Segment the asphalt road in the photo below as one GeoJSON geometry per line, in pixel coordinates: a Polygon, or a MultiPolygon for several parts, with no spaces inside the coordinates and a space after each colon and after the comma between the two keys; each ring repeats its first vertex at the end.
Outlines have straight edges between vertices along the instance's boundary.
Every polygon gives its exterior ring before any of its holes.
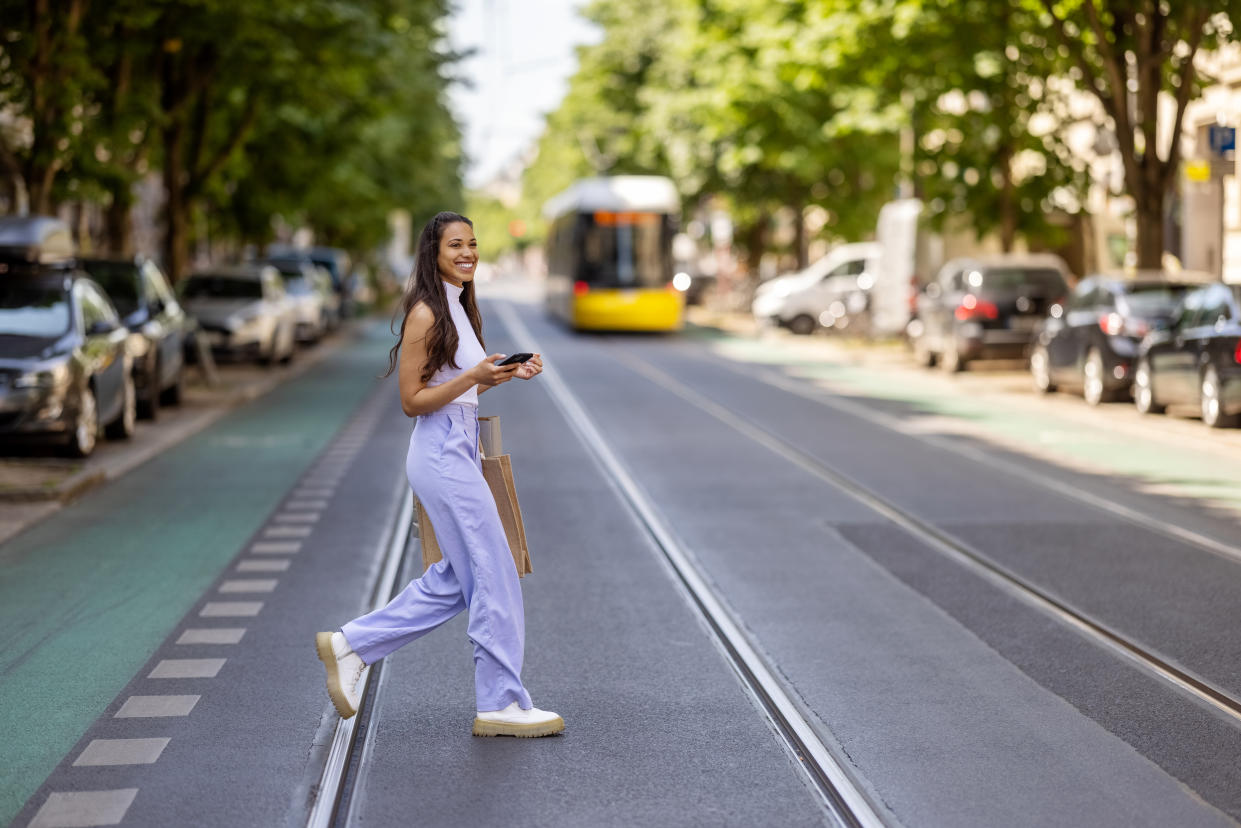
{"type": "MultiPolygon", "coordinates": [[[[926,393],[844,392],[811,376],[853,371],[697,330],[677,337],[576,336],[546,319],[538,307],[508,297],[485,306],[488,351],[514,352],[531,338],[824,739],[834,746],[886,822],[907,825],[1222,825],[1241,819],[1241,726],[951,558],[841,487],[845,479],[1225,691],[1241,695],[1241,656],[1234,638],[1241,564],[1226,551],[1241,541],[1235,517],[1212,498],[1159,493],[1095,445],[1091,469],[984,433],[991,419],[1012,425],[1003,403],[974,400],[968,417],[926,393]],[[1201,543],[1158,527],[1193,529],[1201,543]]],[[[128,826],[303,824],[334,723],[310,638],[363,610],[404,490],[401,474],[410,425],[398,410],[393,382],[377,382],[387,335],[377,328],[350,348],[155,460],[0,547],[8,595],[39,583],[21,614],[21,659],[5,661],[0,690],[15,722],[32,712],[36,723],[0,751],[6,766],[22,768],[2,789],[13,825],[50,824],[55,805],[128,826]],[[135,516],[198,496],[203,508],[178,513],[191,531],[148,521],[136,541],[116,522],[103,540],[97,523],[120,508],[135,516]],[[138,697],[195,698],[185,715],[132,718],[138,697]],[[167,535],[176,545],[151,554],[152,539],[167,535]],[[39,608],[47,606],[47,641],[40,641],[39,608]],[[109,791],[111,798],[68,798],[66,794],[109,791]],[[194,474],[212,461],[213,485],[194,474]],[[36,552],[55,565],[38,575],[36,552]]],[[[794,757],[738,678],[609,477],[567,423],[544,381],[511,383],[482,397],[484,412],[502,416],[505,450],[512,454],[536,571],[524,581],[528,637],[525,676],[536,704],[566,717],[564,736],[532,741],[470,738],[472,665],[462,617],[387,659],[349,801],[355,825],[823,825],[828,816],[794,757]]],[[[1208,461],[1187,450],[1159,467],[1169,479],[1197,480],[1208,461]]],[[[1032,435],[1091,426],[1039,410],[1032,435]]],[[[416,540],[405,570],[418,574],[416,540]]]]}

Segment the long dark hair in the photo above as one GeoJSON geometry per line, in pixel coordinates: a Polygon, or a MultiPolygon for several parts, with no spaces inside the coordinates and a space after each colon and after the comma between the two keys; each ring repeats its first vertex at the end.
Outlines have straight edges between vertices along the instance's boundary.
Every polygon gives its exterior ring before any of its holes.
{"type": "MultiPolygon", "coordinates": [[[[396,369],[409,313],[420,302],[425,303],[433,313],[435,321],[427,335],[427,361],[420,380],[425,384],[445,363],[455,369],[459,367],[454,360],[459,337],[451,318],[447,294],[438,267],[439,248],[444,229],[449,223],[462,222],[473,228],[472,220],[458,213],[445,211],[437,214],[425,225],[419,237],[413,270],[406,285],[398,311],[401,322],[397,333],[395,315],[390,328],[399,336],[389,355],[389,368],[383,376],[389,376],[396,369]]],[[[477,305],[473,281],[467,281],[464,285],[460,300],[480,343],[484,345],[481,318],[477,305]]]]}

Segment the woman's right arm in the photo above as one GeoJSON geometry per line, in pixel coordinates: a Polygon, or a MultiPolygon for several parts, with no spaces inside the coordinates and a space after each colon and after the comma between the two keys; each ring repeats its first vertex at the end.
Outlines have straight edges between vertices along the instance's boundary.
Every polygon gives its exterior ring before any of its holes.
{"type": "Polygon", "coordinates": [[[432,412],[451,402],[475,385],[487,387],[511,380],[520,365],[498,367],[493,363],[504,356],[496,353],[446,383],[431,387],[426,386],[422,377],[428,358],[426,347],[427,337],[434,323],[434,313],[423,303],[418,303],[410,312],[406,320],[404,337],[400,353],[398,376],[402,409],[406,416],[412,417],[432,412]]]}

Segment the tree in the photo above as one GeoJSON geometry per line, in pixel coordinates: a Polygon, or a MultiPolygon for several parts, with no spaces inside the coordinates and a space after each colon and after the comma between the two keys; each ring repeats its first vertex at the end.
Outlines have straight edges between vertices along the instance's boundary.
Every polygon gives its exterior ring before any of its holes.
{"type": "Polygon", "coordinates": [[[1201,81],[1193,61],[1201,49],[1212,49],[1231,34],[1241,11],[1241,2],[1234,0],[1055,0],[1037,0],[1046,22],[1068,54],[1070,77],[1097,98],[1113,125],[1124,170],[1125,189],[1134,200],[1137,228],[1137,265],[1142,268],[1160,268],[1164,246],[1165,200],[1174,187],[1180,160],[1184,112],[1201,81]],[[1174,102],[1170,129],[1161,111],[1161,97],[1174,102]]]}

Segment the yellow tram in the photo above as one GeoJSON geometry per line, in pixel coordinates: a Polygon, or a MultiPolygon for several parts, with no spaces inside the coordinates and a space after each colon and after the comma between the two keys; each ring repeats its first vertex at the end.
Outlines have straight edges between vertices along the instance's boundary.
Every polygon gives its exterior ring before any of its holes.
{"type": "Polygon", "coordinates": [[[548,266],[546,302],[549,311],[577,330],[639,331],[676,331],[683,326],[685,304],[683,292],[673,285],[672,241],[680,211],[679,196],[671,179],[654,176],[619,176],[581,180],[546,203],[544,211],[550,225],[545,250],[548,266]]]}

